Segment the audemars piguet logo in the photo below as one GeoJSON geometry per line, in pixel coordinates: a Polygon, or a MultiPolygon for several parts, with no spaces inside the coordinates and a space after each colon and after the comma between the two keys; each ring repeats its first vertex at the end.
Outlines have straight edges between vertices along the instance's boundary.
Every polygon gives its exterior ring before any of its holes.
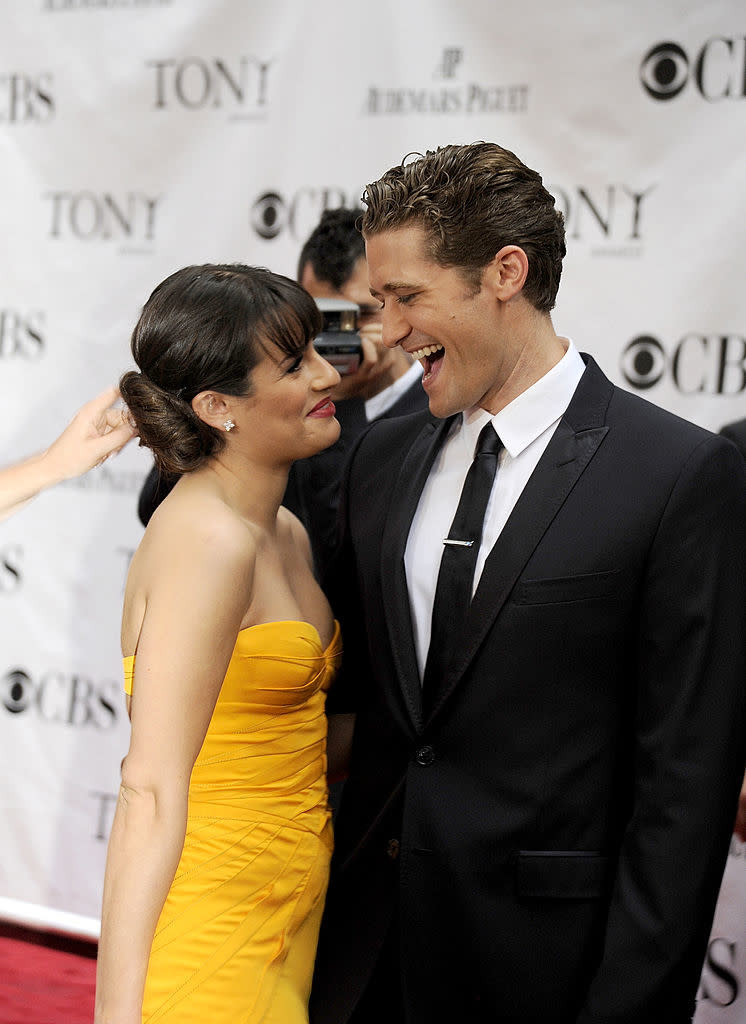
{"type": "Polygon", "coordinates": [[[466,77],[460,78],[462,67],[465,62],[463,49],[454,47],[445,47],[436,63],[432,76],[436,83],[400,83],[389,85],[373,84],[369,86],[363,108],[367,116],[428,115],[460,114],[465,115],[490,113],[503,114],[522,114],[528,111],[529,87],[528,83],[487,81],[466,77]]]}

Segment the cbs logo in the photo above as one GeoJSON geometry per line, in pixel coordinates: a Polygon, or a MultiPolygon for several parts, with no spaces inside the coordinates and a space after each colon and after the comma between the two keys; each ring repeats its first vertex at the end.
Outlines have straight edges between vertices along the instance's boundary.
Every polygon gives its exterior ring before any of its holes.
{"type": "Polygon", "coordinates": [[[705,100],[713,102],[727,98],[746,98],[746,38],[727,38],[717,36],[707,40],[692,60],[682,46],[675,42],[670,41],[657,44],[646,53],[641,62],[640,75],[641,84],[651,98],[660,101],[668,101],[678,96],[690,81],[705,100]]]}
{"type": "Polygon", "coordinates": [[[666,355],[662,345],[655,337],[643,335],[632,340],[626,347],[622,355],[621,364],[622,373],[627,382],[638,390],[646,390],[656,385],[664,375],[666,368],[666,355]]]}
{"type": "Polygon", "coordinates": [[[11,715],[31,714],[46,722],[75,727],[91,727],[102,731],[115,726],[121,703],[118,683],[114,681],[95,682],[84,676],[57,671],[46,672],[36,679],[23,669],[15,667],[6,672],[0,679],[0,706],[11,715]]]}
{"type": "Polygon", "coordinates": [[[688,82],[689,68],[689,59],[682,47],[675,43],[670,42],[659,44],[649,51],[643,59],[640,71],[642,85],[651,97],[660,100],[668,100],[678,96],[688,82]]]}
{"type": "Polygon", "coordinates": [[[625,346],[620,359],[620,370],[627,383],[637,390],[649,390],[666,378],[681,394],[736,395],[746,390],[746,338],[738,335],[702,334],[690,331],[672,345],[665,346],[657,337],[646,334],[635,337],[625,346]]]}
{"type": "Polygon", "coordinates": [[[12,714],[18,714],[27,710],[34,698],[34,691],[32,682],[27,673],[20,669],[11,669],[3,678],[0,683],[0,699],[5,709],[12,714]]]}
{"type": "Polygon", "coordinates": [[[287,230],[295,239],[305,238],[316,226],[324,211],[340,207],[356,208],[360,207],[359,196],[348,194],[341,188],[334,186],[315,188],[308,187],[300,189],[292,196],[286,197],[275,191],[267,191],[258,196],[252,206],[250,214],[250,224],[254,232],[263,240],[271,241],[287,230]]]}

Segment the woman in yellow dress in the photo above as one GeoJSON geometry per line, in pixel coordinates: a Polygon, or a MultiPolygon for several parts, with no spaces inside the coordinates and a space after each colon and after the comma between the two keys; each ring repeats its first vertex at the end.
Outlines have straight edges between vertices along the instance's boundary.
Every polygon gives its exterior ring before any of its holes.
{"type": "Polygon", "coordinates": [[[321,323],[314,301],[294,282],[264,270],[236,265],[207,265],[179,270],[154,289],[132,334],[132,352],[140,371],[125,373],[119,385],[143,443],[151,448],[161,471],[182,476],[157,510],[131,563],[124,600],[122,641],[131,733],[107,855],[96,998],[96,1023],[303,1024],[306,1008],[332,843],[326,792],[325,694],[342,650],[337,627],[312,572],[309,542],[301,525],[281,504],[290,463],[330,446],[340,434],[329,393],[339,376],[312,348],[321,323]]]}

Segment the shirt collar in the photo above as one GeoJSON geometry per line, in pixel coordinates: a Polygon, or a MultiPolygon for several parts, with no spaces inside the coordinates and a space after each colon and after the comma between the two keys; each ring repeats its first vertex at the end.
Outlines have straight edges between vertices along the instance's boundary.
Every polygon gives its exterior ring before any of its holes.
{"type": "Polygon", "coordinates": [[[365,411],[366,417],[369,422],[381,415],[394,405],[397,400],[422,376],[422,367],[420,363],[415,361],[404,374],[381,392],[365,401],[365,411]]]}
{"type": "Polygon", "coordinates": [[[512,458],[516,458],[535,440],[564,414],[585,369],[585,365],[576,347],[568,339],[565,354],[548,372],[495,415],[475,406],[463,413],[462,433],[472,452],[481,429],[486,423],[491,421],[506,450],[512,458]]]}

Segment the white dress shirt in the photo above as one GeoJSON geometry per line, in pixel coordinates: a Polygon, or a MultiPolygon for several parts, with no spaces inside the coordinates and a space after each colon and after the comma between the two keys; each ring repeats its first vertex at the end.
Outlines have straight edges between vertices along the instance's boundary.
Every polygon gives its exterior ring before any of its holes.
{"type": "Polygon", "coordinates": [[[366,418],[369,423],[387,411],[415,382],[421,378],[423,370],[420,362],[416,361],[404,373],[385,389],[365,401],[365,412],[366,418]]]}
{"type": "Polygon", "coordinates": [[[578,350],[570,341],[564,356],[551,370],[494,416],[479,407],[467,410],[454,423],[432,467],[410,528],[405,555],[405,567],[420,676],[422,680],[430,641],[433,603],[443,546],[456,510],[466,475],[473,459],[477,438],[485,424],[491,421],[504,446],[486,512],[480,549],[478,554],[472,594],[476,588],[486,560],[569,404],[585,368],[578,350]]]}

